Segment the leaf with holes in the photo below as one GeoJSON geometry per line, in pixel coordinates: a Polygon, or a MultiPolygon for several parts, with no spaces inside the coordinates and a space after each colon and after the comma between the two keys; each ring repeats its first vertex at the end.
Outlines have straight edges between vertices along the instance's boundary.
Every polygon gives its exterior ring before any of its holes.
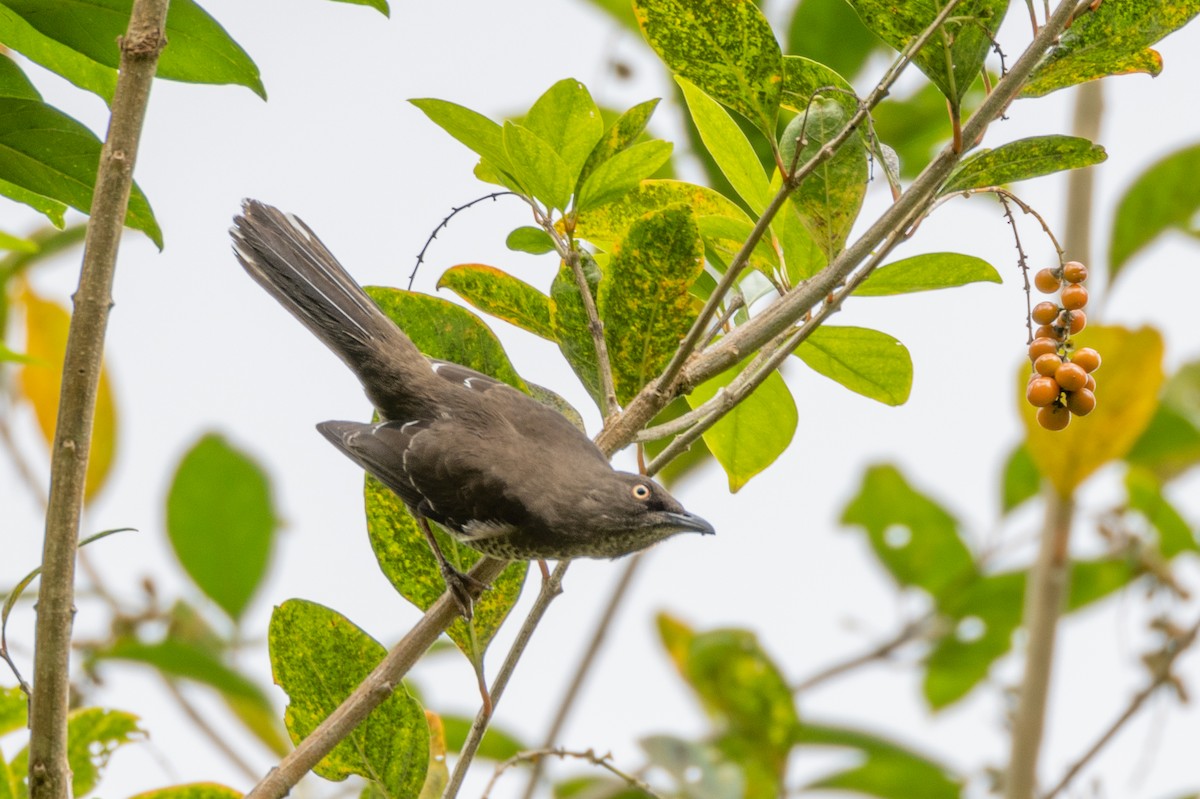
{"type": "Polygon", "coordinates": [[[894,406],[902,404],[907,400],[911,389],[913,373],[911,357],[906,347],[896,339],[882,332],[865,328],[822,325],[796,350],[795,355],[815,371],[866,397],[894,406]]]}
{"type": "Polygon", "coordinates": [[[1059,89],[1106,76],[1142,72],[1156,77],[1162,69],[1161,55],[1148,47],[1181,27],[1200,11],[1200,3],[1195,0],[1105,0],[1079,14],[1035,70],[1030,80],[1022,89],[1021,97],[1038,97],[1059,89]]]}
{"type": "Polygon", "coordinates": [[[891,465],[875,465],[867,470],[857,495],[847,504],[841,519],[842,524],[860,527],[865,531],[875,554],[900,586],[918,586],[935,598],[975,577],[976,569],[973,557],[961,538],[957,520],[939,504],[912,487],[898,469],[891,465]]]}
{"type": "MultiPolygon", "coordinates": [[[[269,624],[268,643],[274,680],[289,696],[284,721],[295,744],[313,732],[359,685],[387,655],[384,647],[339,613],[310,601],[291,599],[276,608],[269,624]]],[[[421,706],[401,684],[315,766],[313,772],[329,780],[340,781],[351,775],[360,775],[379,782],[390,797],[417,797],[425,780],[430,752],[429,729],[421,706]]]]}
{"type": "Polygon", "coordinates": [[[646,40],[672,72],[694,84],[707,94],[750,120],[768,137],[773,137],[783,78],[782,55],[773,31],[760,10],[751,0],[729,0],[720,4],[702,0],[636,0],[634,10],[646,40]]]}
{"type": "MultiPolygon", "coordinates": [[[[769,467],[786,449],[792,441],[798,422],[796,404],[781,375],[776,370],[757,389],[727,413],[703,434],[703,440],[727,474],[730,492],[737,492],[754,476],[769,467]]],[[[692,408],[699,407],[712,398],[742,372],[743,366],[733,368],[698,386],[684,398],[692,408]]]]}
{"type": "Polygon", "coordinates": [[[597,300],[598,311],[603,322],[616,395],[621,403],[627,402],[664,367],[689,329],[697,313],[689,290],[703,268],[703,249],[694,216],[687,207],[676,206],[648,214],[635,222],[614,252],[604,279],[600,283],[597,300]]]}
{"type": "Polygon", "coordinates": [[[1080,137],[1057,135],[1048,135],[1017,140],[993,149],[980,150],[963,160],[949,177],[939,194],[943,196],[959,191],[991,186],[998,186],[1042,176],[1064,170],[1082,168],[1102,162],[1108,157],[1104,148],[1080,137]]]}

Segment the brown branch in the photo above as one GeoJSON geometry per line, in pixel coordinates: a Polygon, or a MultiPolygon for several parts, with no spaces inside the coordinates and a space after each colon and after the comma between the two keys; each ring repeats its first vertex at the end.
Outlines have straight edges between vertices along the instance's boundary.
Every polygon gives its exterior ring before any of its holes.
{"type": "Polygon", "coordinates": [[[823,683],[874,662],[890,658],[895,651],[910,642],[925,635],[931,628],[935,620],[934,614],[928,614],[920,618],[908,622],[892,637],[859,654],[824,668],[794,685],[791,690],[797,694],[812,690],[823,683]]]}
{"type": "MultiPolygon", "coordinates": [[[[553,572],[543,583],[534,605],[529,612],[497,675],[489,692],[493,712],[533,634],[552,601],[562,593],[562,580],[570,564],[569,560],[559,561],[553,572]]],[[[442,795],[442,799],[453,799],[457,794],[486,731],[492,715],[485,706],[476,716],[449,781],[442,795]]]]}
{"type": "Polygon", "coordinates": [[[1068,546],[1074,507],[1071,499],[1062,497],[1048,485],[1044,490],[1046,513],[1038,556],[1028,575],[1023,625],[1026,632],[1027,642],[1024,674],[1020,688],[1020,697],[1011,732],[1011,753],[1005,783],[1005,799],[1034,799],[1040,747],[1044,731],[1047,699],[1053,663],[1057,626],[1065,602],[1070,564],[1068,546]]]}
{"type": "Polygon", "coordinates": [[[29,791],[31,799],[62,799],[70,795],[71,773],[67,757],[66,717],[68,708],[70,639],[74,613],[74,577],[77,541],[98,385],[117,254],[129,200],[133,170],[151,86],[161,50],[166,44],[164,31],[168,0],[135,0],[127,33],[120,41],[120,64],[107,136],[100,155],[78,287],[76,291],[64,361],[60,403],[52,451],[51,480],[37,612],[33,694],[30,719],[29,791]]]}
{"type": "MultiPolygon", "coordinates": [[[[431,606],[413,628],[391,649],[386,657],[340,706],[274,768],[246,795],[246,799],[281,799],[327,754],[377,707],[390,696],[417,660],[459,614],[458,607],[447,591],[431,606]]],[[[480,583],[487,584],[495,580],[507,565],[505,561],[484,557],[471,569],[470,576],[480,583]]]]}
{"type": "Polygon", "coordinates": [[[499,778],[505,771],[522,762],[537,762],[546,757],[572,758],[584,760],[607,771],[621,779],[631,787],[640,791],[653,799],[662,799],[651,787],[641,779],[614,766],[611,761],[611,754],[600,756],[593,750],[573,751],[560,748],[547,748],[521,752],[498,765],[483,793],[481,799],[487,799],[499,778]]]}
{"type": "Polygon", "coordinates": [[[1152,678],[1150,683],[1132,698],[1126,708],[1083,754],[1070,766],[1057,784],[1043,795],[1041,799],[1052,799],[1068,787],[1081,770],[1109,743],[1128,721],[1134,717],[1149,698],[1165,685],[1176,684],[1176,678],[1171,669],[1180,655],[1194,644],[1200,631],[1200,622],[1196,622],[1190,629],[1178,636],[1169,636],[1164,648],[1150,659],[1152,666],[1152,678]]]}

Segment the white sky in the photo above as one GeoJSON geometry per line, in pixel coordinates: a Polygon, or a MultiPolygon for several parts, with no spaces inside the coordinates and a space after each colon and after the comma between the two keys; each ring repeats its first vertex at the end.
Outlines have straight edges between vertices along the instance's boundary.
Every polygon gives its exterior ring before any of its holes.
{"type": "MultiPolygon", "coordinates": [[[[241,88],[156,84],[137,172],[167,237],[161,256],[139,233],[127,236],[121,254],[107,348],[121,416],[120,451],[111,484],[86,515],[85,532],[130,525],[141,532],[109,538],[90,552],[113,588],[132,599],[147,575],[172,597],[181,578],[163,537],[163,497],[177,459],[204,431],[219,430],[270,470],[285,529],[245,629],[263,635],[272,605],[294,596],[334,607],[389,645],[418,617],[380,575],[363,532],[360,473],[315,433],[316,421],[367,416],[368,406],[349,372],[241,273],[230,253],[226,230],[242,196],[256,197],[300,214],[363,283],[403,285],[422,243],[451,207],[490,191],[470,174],[475,158],[404,100],[438,96],[497,117],[522,109],[558,78],[576,76],[602,104],[620,108],[667,92],[663,74],[642,44],[581,3],[395,3],[391,21],[365,8],[318,2],[212,0],[206,5],[262,68],[270,103],[241,88]],[[605,66],[613,54],[635,66],[634,79],[620,83],[605,66]]],[[[719,530],[717,537],[676,539],[650,553],[561,744],[611,753],[623,768],[641,763],[637,737],[662,732],[695,736],[703,715],[657,644],[652,614],[665,609],[700,628],[749,626],[794,681],[888,636],[919,601],[897,595],[860,537],[835,521],[871,461],[898,461],[911,481],[955,512],[975,540],[1028,541],[1040,517],[1029,510],[998,527],[998,469],[1019,434],[1011,381],[1024,347],[1024,308],[1010,236],[995,205],[983,198],[946,205],[897,256],[951,249],[987,258],[1007,282],[912,297],[852,302],[836,323],[875,326],[900,338],[911,350],[917,372],[910,402],[896,410],[873,403],[795,365],[786,374],[801,414],[794,444],[773,468],[732,497],[714,469],[676,492],[719,530]]],[[[801,702],[804,717],[871,728],[933,753],[975,776],[1006,759],[1001,684],[1020,673],[1011,657],[992,673],[996,683],[934,718],[922,706],[917,669],[884,666],[830,684],[801,702]]],[[[1144,682],[1137,665],[1151,609],[1135,591],[1065,624],[1042,774],[1053,781],[1144,682]]],[[[1195,26],[1161,44],[1165,73],[1109,80],[1104,143],[1111,158],[1099,171],[1095,266],[1101,265],[1113,204],[1135,175],[1166,152],[1198,140],[1194,98],[1200,58],[1195,26]]],[[[149,673],[110,667],[98,701],[142,715],[152,740],[114,755],[102,793],[114,797],[182,781],[213,780],[249,787],[184,720],[149,673]]],[[[581,561],[536,637],[499,710],[499,723],[537,744],[621,565],[581,561]]],[[[1200,787],[1194,762],[1200,711],[1158,701],[1141,714],[1079,785],[1103,775],[1103,795],[1153,799],[1200,787]]],[[[1156,325],[1166,332],[1170,366],[1200,357],[1193,296],[1200,287],[1195,246],[1172,237],[1141,256],[1104,307],[1104,321],[1156,325]]],[[[518,202],[499,202],[463,214],[434,243],[416,288],[431,292],[441,269],[460,262],[486,262],[545,287],[555,263],[506,251],[502,237],[525,220],[518,202]]],[[[0,502],[6,520],[0,585],[10,585],[40,557],[41,514],[0,458],[0,502]]],[[[495,323],[521,374],[563,393],[581,410],[590,404],[552,345],[495,323]]],[[[418,667],[416,679],[435,711],[473,714],[478,696],[466,663],[448,653],[418,667]]],[[[1069,132],[1069,92],[1018,103],[988,137],[987,146],[1028,135],[1069,132]]],[[[33,69],[47,100],[102,131],[106,112],[99,100],[33,69]]],[[[1054,225],[1063,222],[1061,178],[1017,187],[1054,225]]],[[[35,274],[37,289],[65,301],[74,285],[77,254],[35,274]]],[[[1086,521],[1115,498],[1116,476],[1105,474],[1086,487],[1080,518],[1086,521]]],[[[1173,496],[1194,524],[1200,516],[1200,482],[1193,478],[1173,496]]],[[[220,726],[265,773],[272,760],[232,724],[220,726]]],[[[1016,3],[1004,41],[1014,59],[1029,28],[1016,3]]],[[[37,224],[33,214],[6,203],[0,227],[22,231],[37,224]]],[[[102,634],[103,610],[81,600],[80,635],[102,634]]],[[[28,646],[33,616],[26,605],[10,623],[9,639],[28,646]]],[[[26,412],[13,420],[39,467],[45,462],[26,412]]],[[[1035,261],[1050,262],[1049,246],[1028,223],[1022,237],[1035,261]]],[[[265,648],[247,653],[245,668],[269,680],[265,648]]],[[[679,142],[668,107],[651,124],[656,134],[679,142]]],[[[510,621],[491,651],[494,672],[518,623],[510,621]]],[[[889,199],[876,184],[861,218],[869,221],[889,199]]],[[[491,767],[480,764],[463,796],[478,795],[491,767]]],[[[1200,571],[1193,557],[1182,566],[1185,584],[1200,589],[1200,571]]],[[[796,760],[795,774],[812,775],[829,760],[796,760]]],[[[1081,523],[1076,543],[1095,552],[1097,538],[1081,523]]],[[[1181,673],[1196,677],[1200,657],[1182,660],[1181,673]]],[[[524,780],[509,775],[500,793],[518,791],[524,780]]]]}

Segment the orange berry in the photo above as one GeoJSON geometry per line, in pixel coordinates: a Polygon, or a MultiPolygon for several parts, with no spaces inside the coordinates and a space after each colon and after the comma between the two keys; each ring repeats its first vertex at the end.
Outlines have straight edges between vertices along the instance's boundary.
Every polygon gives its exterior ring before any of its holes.
{"type": "Polygon", "coordinates": [[[1075,284],[1084,282],[1088,276],[1088,270],[1086,266],[1080,262],[1074,261],[1065,263],[1062,269],[1063,277],[1068,283],[1075,284]]]}
{"type": "Polygon", "coordinates": [[[1059,289],[1061,282],[1059,277],[1053,269],[1045,268],[1036,273],[1034,279],[1034,284],[1040,292],[1047,294],[1055,293],[1059,289]]]}
{"type": "Polygon", "coordinates": [[[1036,373],[1048,377],[1053,377],[1058,369],[1063,363],[1062,359],[1055,353],[1048,353],[1039,356],[1034,362],[1034,369],[1036,373]]]}
{"type": "Polygon", "coordinates": [[[1069,392],[1085,388],[1087,380],[1087,373],[1078,364],[1067,362],[1059,366],[1054,375],[1054,379],[1061,388],[1069,392]]]}
{"type": "Polygon", "coordinates": [[[1085,347],[1075,350],[1070,357],[1070,361],[1077,364],[1089,373],[1096,371],[1101,364],[1101,358],[1098,352],[1092,348],[1085,347]]]}
{"type": "Polygon", "coordinates": [[[1085,416],[1094,410],[1097,401],[1094,393],[1085,388],[1076,391],[1068,392],[1066,396],[1066,406],[1069,411],[1079,416],[1085,416]]]}
{"type": "Polygon", "coordinates": [[[1059,385],[1054,378],[1045,376],[1034,376],[1027,385],[1027,402],[1036,407],[1044,407],[1056,402],[1061,390],[1059,385]]]}
{"type": "Polygon", "coordinates": [[[1054,325],[1060,328],[1066,328],[1070,334],[1078,334],[1086,327],[1087,319],[1085,312],[1081,310],[1071,310],[1059,315],[1054,325]]]}
{"type": "Polygon", "coordinates": [[[1084,286],[1076,284],[1072,284],[1065,287],[1062,291],[1061,300],[1063,308],[1073,311],[1079,310],[1086,306],[1088,299],[1088,291],[1084,286]]]}
{"type": "Polygon", "coordinates": [[[1059,332],[1051,325],[1042,325],[1035,330],[1034,335],[1035,338],[1048,338],[1057,342],[1060,337],[1059,332]]]}
{"type": "Polygon", "coordinates": [[[1032,321],[1039,325],[1050,325],[1057,317],[1060,310],[1059,306],[1052,302],[1040,302],[1033,307],[1031,314],[1032,321]]]}
{"type": "Polygon", "coordinates": [[[1053,404],[1039,409],[1037,413],[1037,421],[1044,428],[1050,431],[1059,431],[1066,428],[1070,422],[1071,412],[1066,408],[1057,404],[1053,404]]]}
{"type": "Polygon", "coordinates": [[[1094,392],[1096,388],[1096,382],[1094,378],[1091,374],[1087,374],[1087,380],[1085,386],[1086,390],[1094,392]]]}
{"type": "Polygon", "coordinates": [[[1038,337],[1029,345],[1028,352],[1029,356],[1032,361],[1036,361],[1040,356],[1050,353],[1056,353],[1058,348],[1058,342],[1052,337],[1038,337]]]}

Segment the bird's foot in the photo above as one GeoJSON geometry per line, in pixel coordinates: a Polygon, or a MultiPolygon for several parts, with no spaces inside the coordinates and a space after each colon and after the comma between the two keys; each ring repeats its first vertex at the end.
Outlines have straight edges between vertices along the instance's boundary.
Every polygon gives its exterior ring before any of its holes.
{"type": "Polygon", "coordinates": [[[488,588],[488,585],[445,564],[441,571],[448,590],[465,620],[470,621],[473,617],[473,596],[481,593],[488,588]]]}

